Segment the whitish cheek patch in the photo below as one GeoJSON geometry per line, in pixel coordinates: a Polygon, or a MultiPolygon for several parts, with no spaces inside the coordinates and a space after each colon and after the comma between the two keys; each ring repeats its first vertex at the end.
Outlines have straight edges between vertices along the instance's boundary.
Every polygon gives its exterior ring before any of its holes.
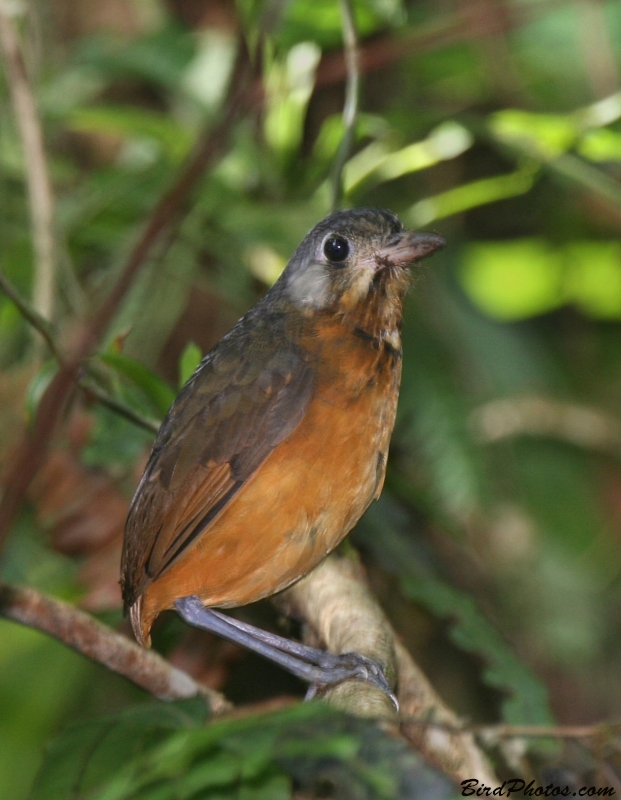
{"type": "Polygon", "coordinates": [[[329,305],[331,298],[330,278],[323,264],[316,262],[308,265],[305,269],[293,274],[289,280],[288,285],[289,294],[293,303],[301,307],[321,309],[329,305]]]}

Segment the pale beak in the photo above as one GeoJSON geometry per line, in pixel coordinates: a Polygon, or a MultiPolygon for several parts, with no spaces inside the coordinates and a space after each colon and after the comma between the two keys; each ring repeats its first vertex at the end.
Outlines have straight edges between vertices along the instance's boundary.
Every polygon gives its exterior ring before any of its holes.
{"type": "Polygon", "coordinates": [[[405,231],[397,237],[389,244],[379,250],[376,256],[377,265],[379,269],[393,266],[407,267],[414,262],[431,254],[438,249],[443,248],[446,244],[445,240],[437,234],[405,231]]]}

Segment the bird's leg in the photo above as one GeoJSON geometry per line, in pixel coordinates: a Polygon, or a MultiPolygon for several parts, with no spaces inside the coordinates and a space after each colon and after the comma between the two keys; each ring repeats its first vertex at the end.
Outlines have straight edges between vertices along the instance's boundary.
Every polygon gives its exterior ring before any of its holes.
{"type": "Polygon", "coordinates": [[[174,605],[179,614],[188,624],[201,628],[254,651],[277,664],[310,684],[306,699],[312,699],[318,689],[334,685],[349,679],[366,680],[388,695],[398,711],[398,703],[381,665],[378,661],[354,652],[337,655],[290,640],[227,616],[217,611],[205,607],[197,596],[189,596],[175,601],[174,605]]]}

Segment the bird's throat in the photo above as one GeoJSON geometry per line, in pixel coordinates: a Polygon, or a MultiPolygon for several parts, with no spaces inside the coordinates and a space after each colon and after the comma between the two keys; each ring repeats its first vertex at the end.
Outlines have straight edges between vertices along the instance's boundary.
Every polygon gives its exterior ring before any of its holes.
{"type": "Polygon", "coordinates": [[[355,306],[343,312],[342,323],[358,337],[365,338],[376,347],[381,347],[384,342],[400,353],[401,347],[401,333],[404,298],[409,284],[409,276],[405,270],[382,270],[373,282],[366,298],[355,306]]]}

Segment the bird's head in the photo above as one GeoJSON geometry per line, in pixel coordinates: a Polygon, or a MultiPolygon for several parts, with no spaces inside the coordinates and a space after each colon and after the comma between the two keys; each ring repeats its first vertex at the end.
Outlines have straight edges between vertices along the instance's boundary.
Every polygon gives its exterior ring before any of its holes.
{"type": "Polygon", "coordinates": [[[332,310],[346,313],[362,305],[380,289],[387,299],[400,302],[409,282],[408,267],[446,244],[437,234],[411,232],[404,229],[397,216],[388,210],[371,208],[360,208],[332,213],[315,226],[297,248],[281,278],[282,287],[292,302],[302,310],[332,310]]]}

